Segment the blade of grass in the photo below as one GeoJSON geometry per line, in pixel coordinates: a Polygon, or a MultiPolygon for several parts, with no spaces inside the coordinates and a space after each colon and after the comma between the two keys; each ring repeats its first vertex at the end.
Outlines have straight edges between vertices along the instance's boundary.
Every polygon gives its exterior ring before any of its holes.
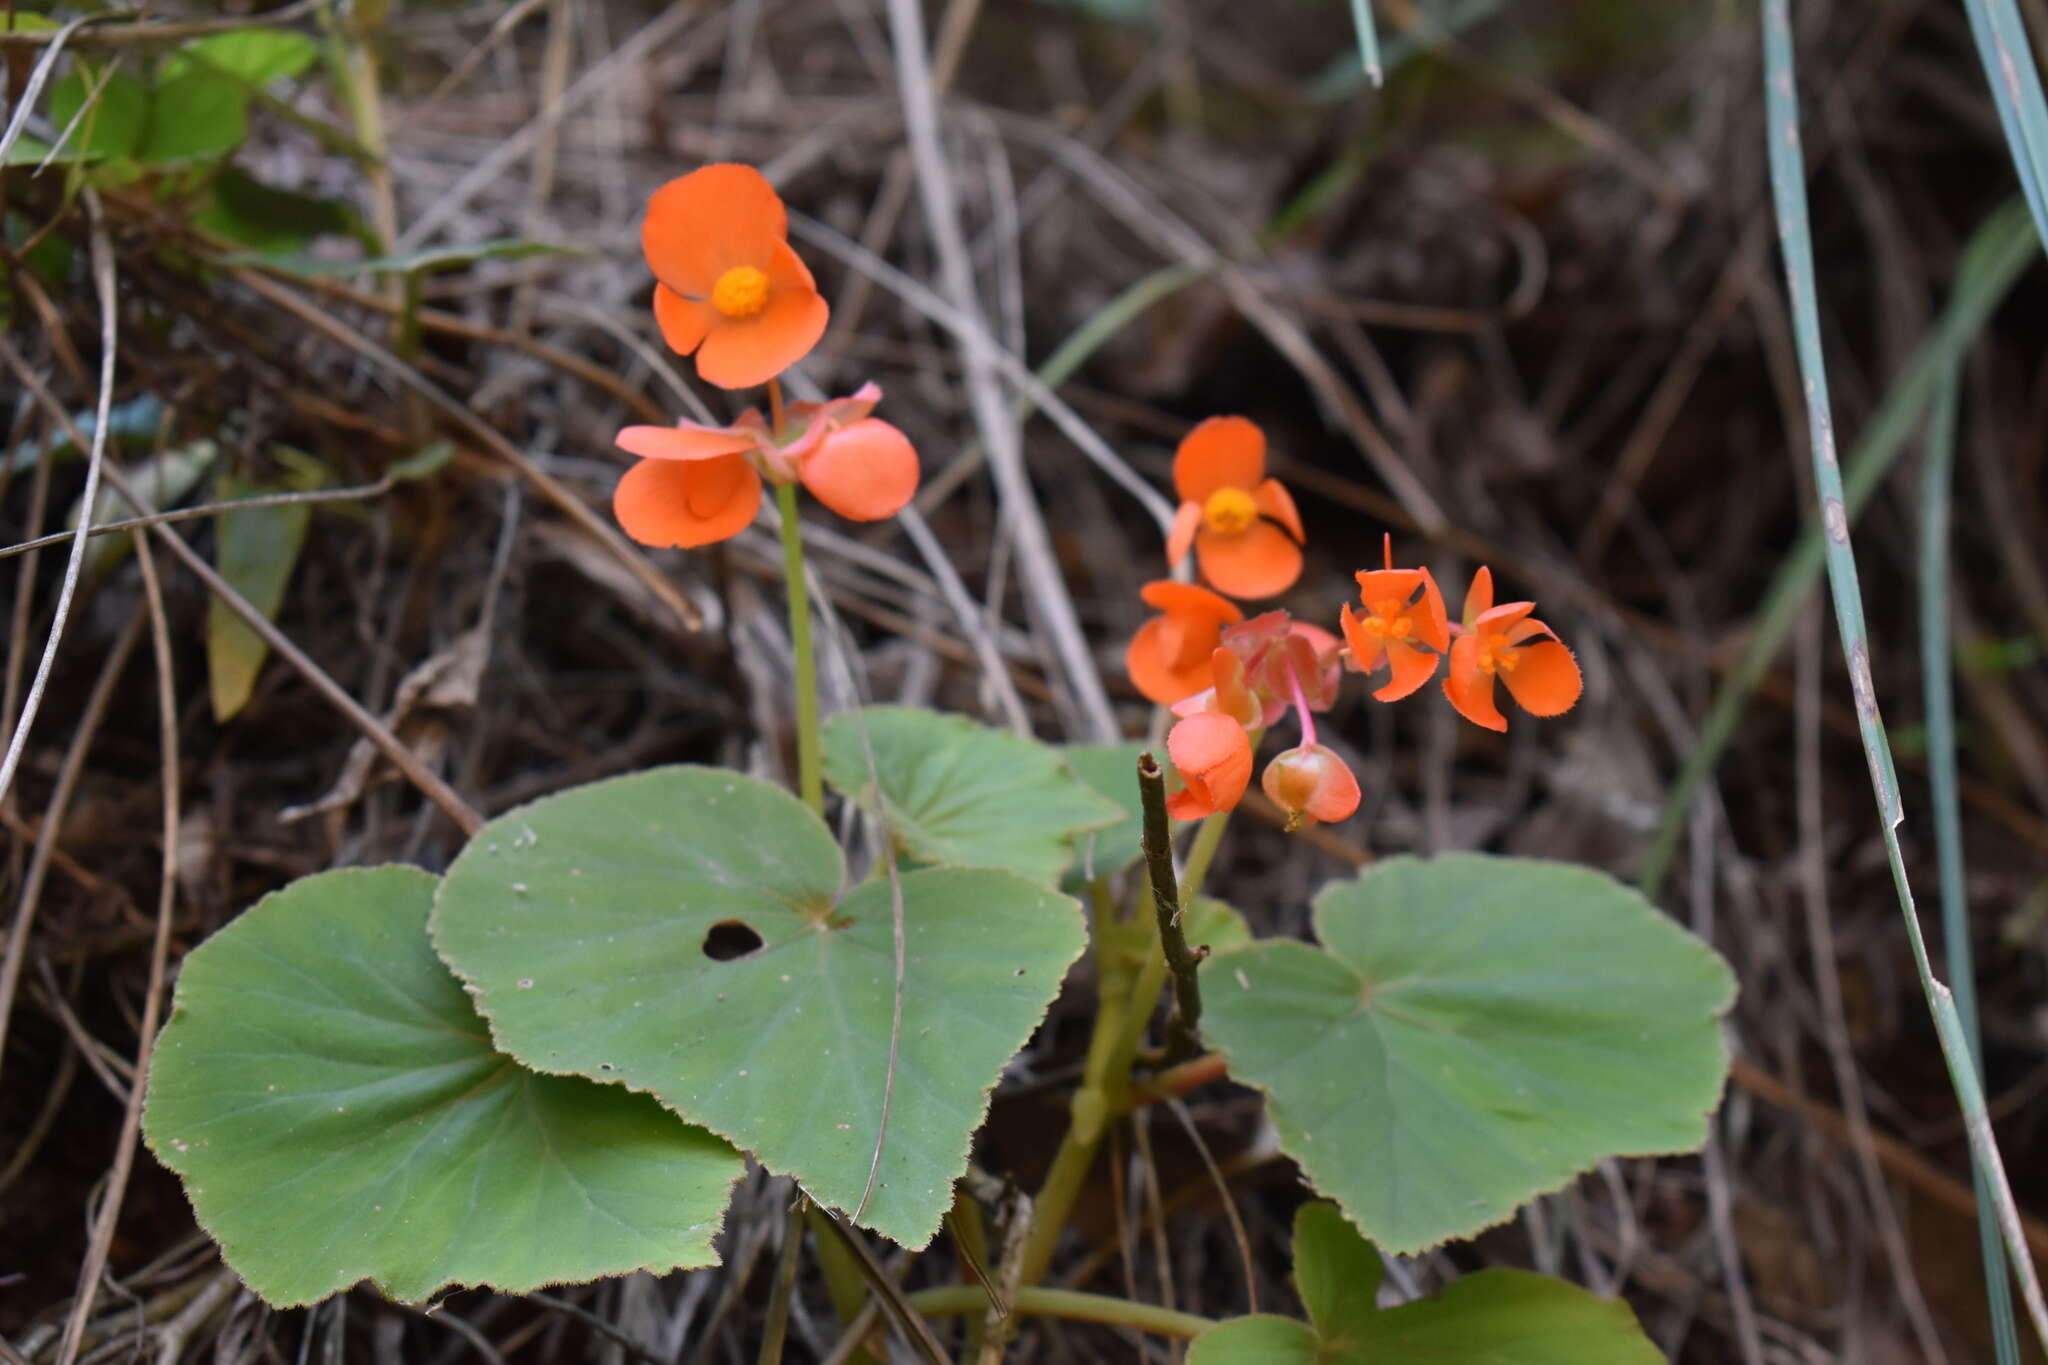
{"type": "Polygon", "coordinates": [[[2048,107],[2021,16],[2013,0],[1964,0],[1964,6],[2028,207],[2043,242],[2048,244],[2048,107]]]}
{"type": "MultiPolygon", "coordinates": [[[[1852,525],[1907,442],[1938,387],[1941,375],[1967,350],[2040,247],[2021,203],[2009,200],[1982,223],[1964,248],[1952,293],[1934,328],[1904,367],[1852,451],[1843,479],[1843,513],[1852,525]]],[[[1726,674],[1666,800],[1661,822],[1637,876],[1640,888],[1654,899],[1675,853],[1694,799],[1719,762],[1757,685],[1783,647],[1825,563],[1822,527],[1808,526],[1782,564],[1760,603],[1745,649],[1735,666],[1726,674]]]]}
{"type": "Polygon", "coordinates": [[[1383,74],[1376,30],[1369,0],[1351,0],[1351,7],[1363,71],[1374,88],[1383,85],[1383,74]]]}
{"type": "MultiPolygon", "coordinates": [[[[1968,1041],[1973,1069],[1982,1080],[1982,1054],[1974,986],[1973,952],[1967,920],[1956,742],[1952,689],[1948,573],[1951,486],[1956,436],[1960,364],[1951,364],[1942,374],[1929,423],[1920,508],[1919,606],[1925,721],[1939,872],[1943,944],[1958,1012],[1968,1041]]],[[[2019,1345],[2005,1258],[1991,1206],[1986,1173],[1972,1155],[1981,1247],[1997,1365],[2019,1365],[2019,1345]]]]}
{"type": "Polygon", "coordinates": [[[1991,1198],[2038,1337],[2048,1345],[2048,1317],[1985,1106],[1969,1039],[1951,992],[1932,974],[1897,834],[1903,815],[1894,763],[1874,691],[1867,634],[1829,400],[1805,188],[1789,0],[1763,0],[1763,34],[1767,140],[1772,189],[1799,365],[1803,377],[1816,493],[1819,503],[1828,576],[1840,640],[1849,666],[1858,724],[1877,804],[1889,864],[1922,988],[1932,1013],[1950,1078],[1962,1109],[1983,1192],[1991,1198]]]}

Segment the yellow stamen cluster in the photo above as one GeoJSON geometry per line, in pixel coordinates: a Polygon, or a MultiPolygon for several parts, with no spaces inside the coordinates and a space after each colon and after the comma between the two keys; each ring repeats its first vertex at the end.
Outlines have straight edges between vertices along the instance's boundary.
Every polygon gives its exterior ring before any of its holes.
{"type": "Polygon", "coordinates": [[[1238,487],[1223,487],[1214,492],[1204,501],[1202,516],[1207,529],[1220,535],[1234,535],[1242,532],[1251,526],[1258,516],[1257,504],[1251,494],[1238,487]]]}
{"type": "Polygon", "coordinates": [[[765,308],[769,293],[769,282],[766,274],[754,266],[736,266],[724,271],[715,282],[711,298],[712,305],[721,314],[730,318],[742,318],[756,315],[765,308]]]}
{"type": "Polygon", "coordinates": [[[1397,599],[1389,599],[1367,605],[1371,613],[1360,623],[1366,633],[1375,637],[1405,641],[1413,632],[1412,617],[1405,613],[1403,606],[1397,599]]]}

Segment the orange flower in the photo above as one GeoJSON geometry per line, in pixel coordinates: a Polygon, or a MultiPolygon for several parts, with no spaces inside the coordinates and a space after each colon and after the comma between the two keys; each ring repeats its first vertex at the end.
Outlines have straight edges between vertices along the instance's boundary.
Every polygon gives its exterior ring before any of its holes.
{"type": "Polygon", "coordinates": [[[1249,738],[1243,726],[1227,715],[1209,711],[1177,721],[1169,733],[1166,747],[1186,786],[1168,798],[1167,811],[1173,818],[1191,820],[1235,808],[1249,784],[1253,759],[1249,738]]]}
{"type": "Polygon", "coordinates": [[[1273,757],[1262,774],[1261,785],[1268,797],[1290,814],[1286,828],[1290,833],[1306,824],[1344,820],[1355,812],[1362,797],[1356,777],[1335,751],[1310,741],[1273,757]]]}
{"type": "Polygon", "coordinates": [[[915,449],[897,428],[868,415],[881,398],[881,388],[870,382],[850,397],[789,406],[780,431],[753,409],[723,428],[684,421],[673,428],[634,425],[619,432],[615,444],[642,459],[623,476],[614,494],[614,512],[626,534],[646,545],[695,547],[730,538],[751,523],[758,511],[763,476],[779,485],[799,480],[827,507],[851,520],[868,521],[890,517],[907,503],[918,485],[919,465],[915,449]]]}
{"type": "Polygon", "coordinates": [[[1442,596],[1428,569],[1396,570],[1391,565],[1391,536],[1383,542],[1386,568],[1356,573],[1365,615],[1355,615],[1347,603],[1341,610],[1341,628],[1349,650],[1348,667],[1362,673],[1375,673],[1383,660],[1389,666],[1390,680],[1371,695],[1386,703],[1411,695],[1436,672],[1439,657],[1450,649],[1450,632],[1442,596]]]}
{"type": "Polygon", "coordinates": [[[1181,501],[1168,542],[1169,562],[1178,563],[1193,545],[1202,577],[1218,591],[1241,599],[1275,596],[1293,585],[1302,571],[1302,527],[1292,498],[1277,480],[1265,477],[1265,438],[1259,428],[1244,417],[1228,416],[1205,419],[1181,442],[1174,459],[1174,483],[1181,501]]]}
{"type": "Polygon", "coordinates": [[[654,298],[655,317],[667,343],[680,354],[695,354],[700,378],[728,390],[763,384],[805,356],[824,333],[829,311],[808,269],[787,242],[787,209],[763,176],[751,166],[723,163],[708,165],[663,185],[651,197],[642,230],[643,250],[658,281],[654,298]]]}
{"type": "Polygon", "coordinates": [[[1159,579],[1142,587],[1142,600],[1164,613],[1146,620],[1131,640],[1126,653],[1126,670],[1138,691],[1157,704],[1171,705],[1212,685],[1211,656],[1218,649],[1222,625],[1243,620],[1242,610],[1225,598],[1200,586],[1159,579]]]}
{"type": "Polygon", "coordinates": [[[1471,722],[1496,731],[1506,731],[1507,723],[1494,702],[1494,682],[1497,676],[1520,707],[1537,716],[1555,716],[1572,708],[1582,692],[1582,677],[1573,655],[1546,625],[1532,618],[1533,601],[1494,605],[1491,571],[1483,565],[1476,573],[1465,602],[1463,630],[1452,645],[1444,690],[1454,707],[1471,722]]]}

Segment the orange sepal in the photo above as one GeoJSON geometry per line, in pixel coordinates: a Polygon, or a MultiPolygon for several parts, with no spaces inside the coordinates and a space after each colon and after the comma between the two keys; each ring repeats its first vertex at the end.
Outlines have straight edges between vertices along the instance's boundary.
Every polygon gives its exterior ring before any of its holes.
{"type": "Polygon", "coordinates": [[[1260,514],[1278,523],[1298,542],[1306,539],[1299,513],[1291,494],[1278,480],[1269,478],[1262,481],[1253,491],[1254,502],[1260,514]]]}
{"type": "Polygon", "coordinates": [[[1176,723],[1168,735],[1167,746],[1171,760],[1185,783],[1184,789],[1168,798],[1168,813],[1179,819],[1193,819],[1235,808],[1250,783],[1253,759],[1249,738],[1243,726],[1228,716],[1210,712],[1191,716],[1176,723]]]}
{"type": "Polygon", "coordinates": [[[690,462],[642,460],[626,471],[614,492],[614,514],[628,537],[651,547],[696,547],[721,541],[736,535],[753,521],[761,499],[761,476],[742,455],[729,455],[690,462]]]}
{"type": "Polygon", "coordinates": [[[1141,625],[1126,650],[1126,669],[1131,681],[1142,695],[1159,705],[1171,706],[1210,687],[1210,659],[1199,655],[1188,663],[1178,662],[1184,654],[1181,624],[1162,614],[1151,618],[1141,625]]]}
{"type": "Polygon", "coordinates": [[[764,176],[753,167],[735,163],[710,164],[661,185],[650,198],[642,229],[642,247],[654,275],[671,289],[688,298],[708,299],[719,276],[726,270],[742,265],[768,270],[771,248],[786,241],[787,215],[782,201],[764,176]]]}
{"type": "Polygon", "coordinates": [[[1222,535],[1203,528],[1194,535],[1197,560],[1202,577],[1219,591],[1236,598],[1261,598],[1275,596],[1292,587],[1302,573],[1303,555],[1300,546],[1275,524],[1261,519],[1235,535],[1222,535]]]}
{"type": "Polygon", "coordinates": [[[1498,732],[1505,732],[1508,724],[1494,701],[1494,675],[1481,668],[1478,661],[1480,637],[1468,633],[1455,640],[1450,648],[1448,669],[1443,685],[1446,696],[1457,711],[1473,723],[1498,732]]]}
{"type": "Polygon", "coordinates": [[[1476,570],[1464,603],[1462,621],[1465,629],[1470,630],[1480,616],[1492,608],[1494,592],[1490,567],[1482,565],[1476,570]]]}
{"type": "Polygon", "coordinates": [[[1199,507],[1216,490],[1230,486],[1251,492],[1264,477],[1266,440],[1260,428],[1242,416],[1218,416],[1205,419],[1185,436],[1176,451],[1172,472],[1178,497],[1199,507]]]}
{"type": "Polygon", "coordinates": [[[878,521],[894,515],[908,503],[918,487],[920,471],[917,453],[908,438],[891,424],[876,418],[866,418],[831,433],[799,466],[799,477],[806,489],[829,509],[853,521],[878,521]]]}
{"type": "Polygon", "coordinates": [[[644,459],[679,461],[699,461],[751,451],[757,446],[753,437],[726,429],[709,428],[693,425],[685,427],[643,426],[624,427],[614,438],[615,446],[644,459]]]}
{"type": "Polygon", "coordinates": [[[1202,522],[1202,505],[1194,502],[1182,502],[1177,510],[1167,540],[1167,558],[1169,567],[1178,565],[1189,553],[1202,522]]]}
{"type": "Polygon", "coordinates": [[[1383,702],[1393,702],[1411,695],[1432,677],[1437,669],[1439,656],[1416,648],[1402,641],[1389,641],[1385,649],[1390,667],[1390,680],[1371,695],[1383,702]]]}
{"type": "Polygon", "coordinates": [[[1578,701],[1584,686],[1581,672],[1569,648],[1552,638],[1521,646],[1515,652],[1515,668],[1503,672],[1500,677],[1517,704],[1536,716],[1556,716],[1568,710],[1578,701]]]}

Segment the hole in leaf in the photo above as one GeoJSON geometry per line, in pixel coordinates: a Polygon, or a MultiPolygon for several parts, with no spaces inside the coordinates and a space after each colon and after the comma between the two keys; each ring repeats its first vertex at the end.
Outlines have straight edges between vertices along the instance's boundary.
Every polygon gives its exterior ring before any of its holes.
{"type": "Polygon", "coordinates": [[[708,931],[702,945],[704,955],[716,961],[731,961],[748,955],[762,948],[764,940],[753,928],[741,920],[727,919],[713,924],[708,931]]]}

